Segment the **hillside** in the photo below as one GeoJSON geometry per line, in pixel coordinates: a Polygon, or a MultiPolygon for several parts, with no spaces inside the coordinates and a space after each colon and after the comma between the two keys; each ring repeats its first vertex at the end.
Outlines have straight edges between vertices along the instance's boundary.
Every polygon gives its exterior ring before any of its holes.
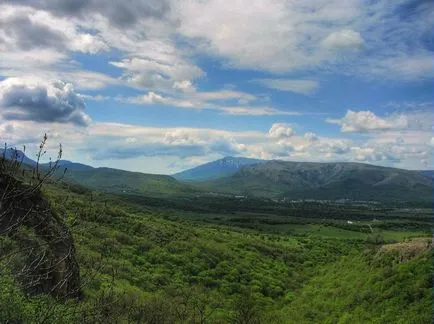
{"type": "MultiPolygon", "coordinates": [[[[87,170],[94,169],[93,167],[85,164],[79,163],[74,162],[66,160],[59,160],[58,165],[58,167],[63,169],[66,168],[69,170],[87,170]]],[[[40,164],[42,165],[42,167],[48,167],[49,165],[49,163],[40,164]]]]}
{"type": "MultiPolygon", "coordinates": [[[[430,323],[432,307],[431,209],[392,208],[316,203],[278,204],[266,199],[258,199],[255,206],[250,199],[194,195],[188,199],[168,197],[153,198],[133,195],[115,194],[117,187],[110,192],[71,190],[70,186],[60,181],[47,181],[35,202],[41,211],[49,211],[50,219],[57,222],[40,227],[41,233],[56,238],[53,243],[61,261],[53,263],[63,267],[55,273],[64,274],[63,261],[70,259],[70,268],[80,271],[81,295],[68,301],[50,297],[50,290],[37,295],[27,294],[16,268],[29,257],[31,267],[46,269],[50,251],[35,251],[36,245],[44,246],[46,235],[39,237],[28,228],[21,228],[8,235],[0,235],[0,318],[9,323],[301,323],[346,322],[350,319],[356,323],[396,323],[403,319],[407,322],[430,323]],[[175,203],[180,201],[204,208],[196,211],[175,203]],[[57,245],[74,239],[74,247],[57,245]]],[[[169,184],[177,190],[186,188],[172,178],[102,168],[66,173],[93,186],[107,186],[114,181],[140,187],[144,182],[150,184],[154,193],[157,188],[168,190],[166,186],[155,187],[158,183],[169,184]]],[[[2,203],[2,216],[11,211],[26,212],[21,200],[13,209],[2,203]]]]}
{"type": "Polygon", "coordinates": [[[432,273],[432,266],[428,262],[432,255],[429,251],[432,247],[430,239],[419,238],[400,243],[383,245],[378,252],[366,257],[359,255],[344,256],[337,262],[326,265],[318,275],[314,277],[301,289],[295,293],[293,302],[288,305],[282,312],[284,318],[291,318],[293,322],[302,323],[309,319],[311,323],[432,323],[432,314],[424,310],[432,308],[432,301],[428,298],[403,306],[400,299],[411,300],[416,296],[428,296],[432,289],[426,273],[432,273]],[[422,279],[416,285],[413,281],[415,277],[422,279]],[[414,291],[408,292],[409,287],[413,287],[414,291]],[[396,320],[391,320],[391,315],[396,316],[396,320]],[[339,298],[330,298],[330,296],[339,296],[339,298]]]}
{"type": "MultiPolygon", "coordinates": [[[[12,274],[22,290],[28,296],[41,294],[50,295],[57,298],[76,298],[81,296],[80,270],[75,255],[75,244],[71,233],[65,222],[62,214],[55,212],[40,189],[44,182],[44,178],[26,177],[25,172],[18,167],[17,163],[13,163],[0,157],[0,278],[12,274]]],[[[5,320],[2,306],[0,304],[0,319],[5,320]]]]}
{"type": "MultiPolygon", "coordinates": [[[[352,229],[348,224],[346,230],[322,223],[314,225],[311,219],[297,218],[297,223],[287,224],[291,231],[277,233],[266,224],[257,223],[251,213],[245,216],[243,224],[262,226],[257,230],[202,222],[203,213],[197,213],[197,221],[188,220],[191,214],[180,210],[174,211],[129,204],[122,196],[95,192],[90,202],[88,194],[71,193],[56,182],[45,187],[44,193],[55,213],[64,215],[76,242],[77,256],[84,285],[83,298],[66,302],[45,296],[26,296],[15,282],[7,267],[0,267],[0,312],[2,318],[14,323],[269,323],[302,323],[347,322],[350,318],[356,323],[396,323],[403,319],[407,322],[430,323],[432,307],[431,279],[432,265],[428,244],[404,259],[395,254],[397,247],[393,240],[415,236],[430,237],[428,233],[414,233],[408,224],[391,220],[385,229],[375,225],[373,234],[361,231],[364,222],[351,218],[357,225],[352,229]]],[[[7,255],[10,245],[8,236],[0,236],[1,256],[7,255]]],[[[225,216],[217,209],[208,215],[214,219],[225,216]]],[[[274,215],[274,220],[288,220],[287,216],[274,215]]],[[[413,243],[407,239],[399,247],[413,243]]],[[[25,239],[29,234],[22,231],[21,236],[25,239]]]]}
{"type": "MultiPolygon", "coordinates": [[[[101,190],[107,192],[131,194],[140,194],[160,196],[161,195],[183,195],[195,192],[193,187],[179,182],[175,179],[166,175],[162,175],[146,174],[137,172],[133,172],[109,168],[72,169],[68,169],[65,176],[67,180],[71,180],[81,185],[95,189],[101,190]]],[[[58,171],[64,173],[61,169],[58,171]]]]}
{"type": "MultiPolygon", "coordinates": [[[[64,160],[59,160],[57,165],[58,169],[56,173],[59,178],[93,189],[101,190],[106,192],[128,194],[155,196],[175,195],[182,196],[186,194],[190,194],[196,191],[193,187],[179,182],[171,176],[140,173],[110,168],[95,168],[85,164],[64,160]]],[[[35,167],[37,162],[29,158],[20,150],[7,149],[6,152],[2,151],[7,160],[11,160],[22,161],[23,167],[35,167]]],[[[50,168],[50,163],[40,163],[41,170],[50,168]]]]}
{"type": "Polygon", "coordinates": [[[422,170],[424,171],[420,171],[422,175],[427,176],[425,177],[429,177],[433,179],[434,179],[434,170],[422,170]]]}
{"type": "Polygon", "coordinates": [[[412,171],[355,163],[318,163],[270,161],[263,164],[244,167],[232,176],[202,183],[203,186],[213,190],[237,194],[270,197],[287,197],[291,199],[341,199],[364,200],[393,201],[407,201],[430,202],[432,198],[432,180],[422,175],[417,171],[412,171]]]}
{"type": "Polygon", "coordinates": [[[226,157],[221,159],[204,164],[191,169],[190,169],[174,174],[173,177],[179,180],[184,181],[201,181],[215,179],[232,175],[238,171],[243,167],[251,165],[260,164],[266,162],[266,161],[258,159],[254,159],[241,157],[226,157]]]}

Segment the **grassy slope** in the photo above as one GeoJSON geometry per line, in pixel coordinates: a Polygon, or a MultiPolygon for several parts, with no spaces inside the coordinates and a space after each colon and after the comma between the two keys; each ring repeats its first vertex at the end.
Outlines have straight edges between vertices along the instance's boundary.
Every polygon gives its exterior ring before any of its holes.
{"type": "Polygon", "coordinates": [[[74,181],[82,185],[109,192],[120,193],[128,193],[150,195],[182,195],[194,192],[194,190],[191,186],[179,182],[170,176],[162,175],[145,174],[137,172],[131,172],[122,170],[107,168],[98,168],[87,170],[71,170],[66,173],[66,178],[74,181]]]}

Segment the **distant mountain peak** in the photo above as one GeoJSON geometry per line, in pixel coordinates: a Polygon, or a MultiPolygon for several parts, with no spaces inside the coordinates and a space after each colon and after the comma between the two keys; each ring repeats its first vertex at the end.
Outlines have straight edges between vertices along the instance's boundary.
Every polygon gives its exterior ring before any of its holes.
{"type": "Polygon", "coordinates": [[[224,177],[232,175],[238,171],[243,167],[250,165],[259,164],[267,161],[263,160],[243,157],[226,156],[222,158],[211,162],[210,162],[197,166],[197,167],[180,172],[173,175],[176,179],[184,181],[202,181],[224,177]]]}
{"type": "Polygon", "coordinates": [[[242,157],[227,156],[223,158],[209,163],[215,163],[232,165],[237,167],[241,167],[245,165],[260,163],[264,161],[262,160],[243,157],[242,157]]]}
{"type": "MultiPolygon", "coordinates": [[[[5,153],[5,149],[0,149],[0,155],[5,155],[6,159],[11,160],[16,160],[26,165],[34,167],[37,163],[36,161],[30,158],[22,151],[17,149],[11,148],[7,148],[5,153]]],[[[78,170],[93,169],[91,166],[80,163],[73,162],[68,160],[59,160],[58,167],[63,168],[74,169],[78,170]]],[[[46,163],[40,163],[40,167],[47,167],[50,165],[50,161],[46,163]]],[[[53,164],[56,160],[51,160],[53,164]]]]}
{"type": "Polygon", "coordinates": [[[10,147],[5,149],[0,149],[0,154],[6,158],[8,160],[16,160],[19,162],[23,161],[22,162],[23,164],[31,166],[35,166],[37,162],[27,157],[27,155],[21,150],[10,147]]]}

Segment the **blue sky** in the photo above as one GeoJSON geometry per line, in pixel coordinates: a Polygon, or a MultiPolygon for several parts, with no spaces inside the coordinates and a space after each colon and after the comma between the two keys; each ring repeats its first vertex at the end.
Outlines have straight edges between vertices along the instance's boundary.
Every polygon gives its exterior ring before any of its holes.
{"type": "Polygon", "coordinates": [[[0,3],[0,139],[18,148],[26,144],[31,156],[45,131],[49,138],[49,148],[53,156],[58,142],[64,145],[64,158],[99,166],[107,166],[145,172],[168,174],[228,155],[300,161],[352,161],[412,169],[433,169],[433,145],[434,27],[434,4],[430,1],[333,1],[238,0],[229,2],[221,0],[182,0],[112,1],[92,0],[85,2],[45,0],[36,1],[19,0],[0,3]]]}

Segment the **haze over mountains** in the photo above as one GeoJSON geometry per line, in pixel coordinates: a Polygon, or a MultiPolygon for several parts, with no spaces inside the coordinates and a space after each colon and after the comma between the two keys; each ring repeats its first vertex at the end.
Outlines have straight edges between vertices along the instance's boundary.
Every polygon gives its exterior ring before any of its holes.
{"type": "MultiPolygon", "coordinates": [[[[95,168],[84,164],[61,160],[58,165],[62,169],[67,168],[66,179],[90,188],[116,193],[157,196],[164,195],[175,195],[182,196],[212,192],[255,197],[301,199],[337,200],[341,199],[383,201],[410,201],[426,203],[432,201],[432,192],[433,171],[414,171],[357,163],[329,163],[293,162],[274,160],[270,161],[240,157],[226,157],[170,176],[164,175],[147,174],[109,168],[95,168]]],[[[37,162],[27,157],[22,151],[17,151],[18,159],[33,167],[37,162]]],[[[7,150],[6,157],[13,158],[12,151],[7,150]]],[[[40,164],[44,167],[49,164],[40,164]]]]}

